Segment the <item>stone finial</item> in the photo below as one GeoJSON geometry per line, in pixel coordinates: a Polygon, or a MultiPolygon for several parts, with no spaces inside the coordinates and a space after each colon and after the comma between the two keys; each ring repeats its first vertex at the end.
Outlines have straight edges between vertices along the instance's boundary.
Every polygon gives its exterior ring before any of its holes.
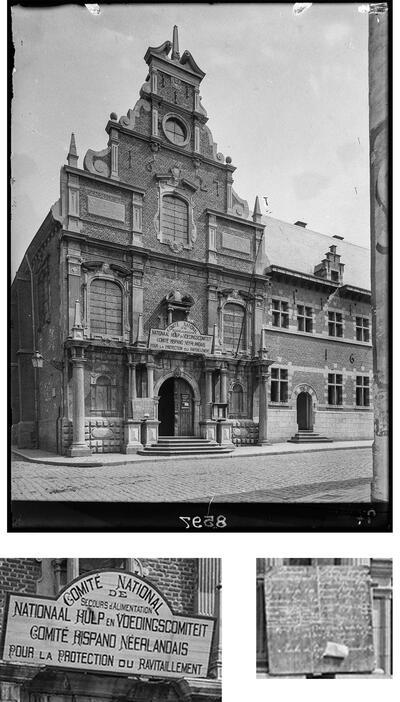
{"type": "Polygon", "coordinates": [[[74,322],[72,328],[72,339],[83,339],[83,328],[81,320],[81,316],[80,301],[76,299],[75,303],[74,322]]]}
{"type": "Polygon", "coordinates": [[[69,150],[67,158],[68,164],[70,166],[77,167],[78,165],[78,158],[75,140],[75,136],[72,132],[70,143],[69,150]]]}
{"type": "Polygon", "coordinates": [[[172,50],[171,59],[174,60],[179,60],[180,56],[179,49],[178,28],[175,24],[173,30],[173,37],[172,50]]]}
{"type": "Polygon", "coordinates": [[[259,198],[260,197],[256,196],[252,218],[254,223],[261,223],[262,216],[259,198]]]}

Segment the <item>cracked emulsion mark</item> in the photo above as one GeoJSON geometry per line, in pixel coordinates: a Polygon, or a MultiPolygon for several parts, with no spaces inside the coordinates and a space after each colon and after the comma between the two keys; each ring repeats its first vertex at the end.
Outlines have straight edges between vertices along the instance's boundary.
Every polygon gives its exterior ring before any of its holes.
{"type": "Polygon", "coordinates": [[[96,16],[100,14],[100,8],[98,4],[85,4],[85,6],[87,9],[91,14],[96,16]]]}

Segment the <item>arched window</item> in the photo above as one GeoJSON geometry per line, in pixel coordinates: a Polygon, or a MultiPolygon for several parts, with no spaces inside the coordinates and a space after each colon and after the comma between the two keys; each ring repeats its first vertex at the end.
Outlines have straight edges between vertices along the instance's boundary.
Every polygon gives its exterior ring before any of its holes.
{"type": "Polygon", "coordinates": [[[233,387],[231,392],[230,405],[230,414],[235,415],[240,415],[243,411],[243,391],[242,386],[237,382],[233,387]]]}
{"type": "Polygon", "coordinates": [[[223,341],[224,345],[231,348],[236,351],[239,342],[239,350],[245,350],[246,346],[245,312],[243,306],[233,303],[227,303],[223,310],[223,341]]]}
{"type": "Polygon", "coordinates": [[[174,195],[164,195],[162,202],[163,203],[162,212],[162,230],[164,237],[180,243],[184,245],[188,245],[188,205],[184,200],[174,195]]]}
{"type": "Polygon", "coordinates": [[[116,283],[112,281],[103,279],[94,279],[90,287],[90,326],[91,334],[99,334],[109,336],[122,336],[122,292],[120,286],[116,283]]]}

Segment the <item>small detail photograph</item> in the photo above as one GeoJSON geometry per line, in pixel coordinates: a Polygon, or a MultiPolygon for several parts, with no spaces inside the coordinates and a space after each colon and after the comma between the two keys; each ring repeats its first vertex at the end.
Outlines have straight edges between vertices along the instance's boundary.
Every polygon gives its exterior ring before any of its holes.
{"type": "Polygon", "coordinates": [[[210,558],[63,558],[6,558],[0,560],[0,699],[4,702],[75,702],[94,699],[98,702],[138,700],[145,702],[221,702],[221,658],[220,613],[221,573],[220,559],[210,558]]]}
{"type": "Polygon", "coordinates": [[[389,678],[392,674],[392,560],[373,558],[258,558],[257,563],[257,678],[286,678],[327,679],[357,677],[389,678]]]}

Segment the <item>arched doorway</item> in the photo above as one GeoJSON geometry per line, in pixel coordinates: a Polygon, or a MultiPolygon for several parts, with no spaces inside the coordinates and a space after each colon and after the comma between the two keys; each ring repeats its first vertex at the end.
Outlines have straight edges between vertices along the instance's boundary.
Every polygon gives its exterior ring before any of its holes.
{"type": "Polygon", "coordinates": [[[300,392],[297,398],[297,422],[299,430],[313,430],[312,409],[312,398],[309,392],[300,392]]]}
{"type": "Polygon", "coordinates": [[[193,390],[187,381],[182,378],[176,377],[171,377],[164,381],[159,390],[158,418],[160,422],[159,429],[159,436],[192,436],[194,433],[193,410],[194,403],[193,399],[193,390]]]}

